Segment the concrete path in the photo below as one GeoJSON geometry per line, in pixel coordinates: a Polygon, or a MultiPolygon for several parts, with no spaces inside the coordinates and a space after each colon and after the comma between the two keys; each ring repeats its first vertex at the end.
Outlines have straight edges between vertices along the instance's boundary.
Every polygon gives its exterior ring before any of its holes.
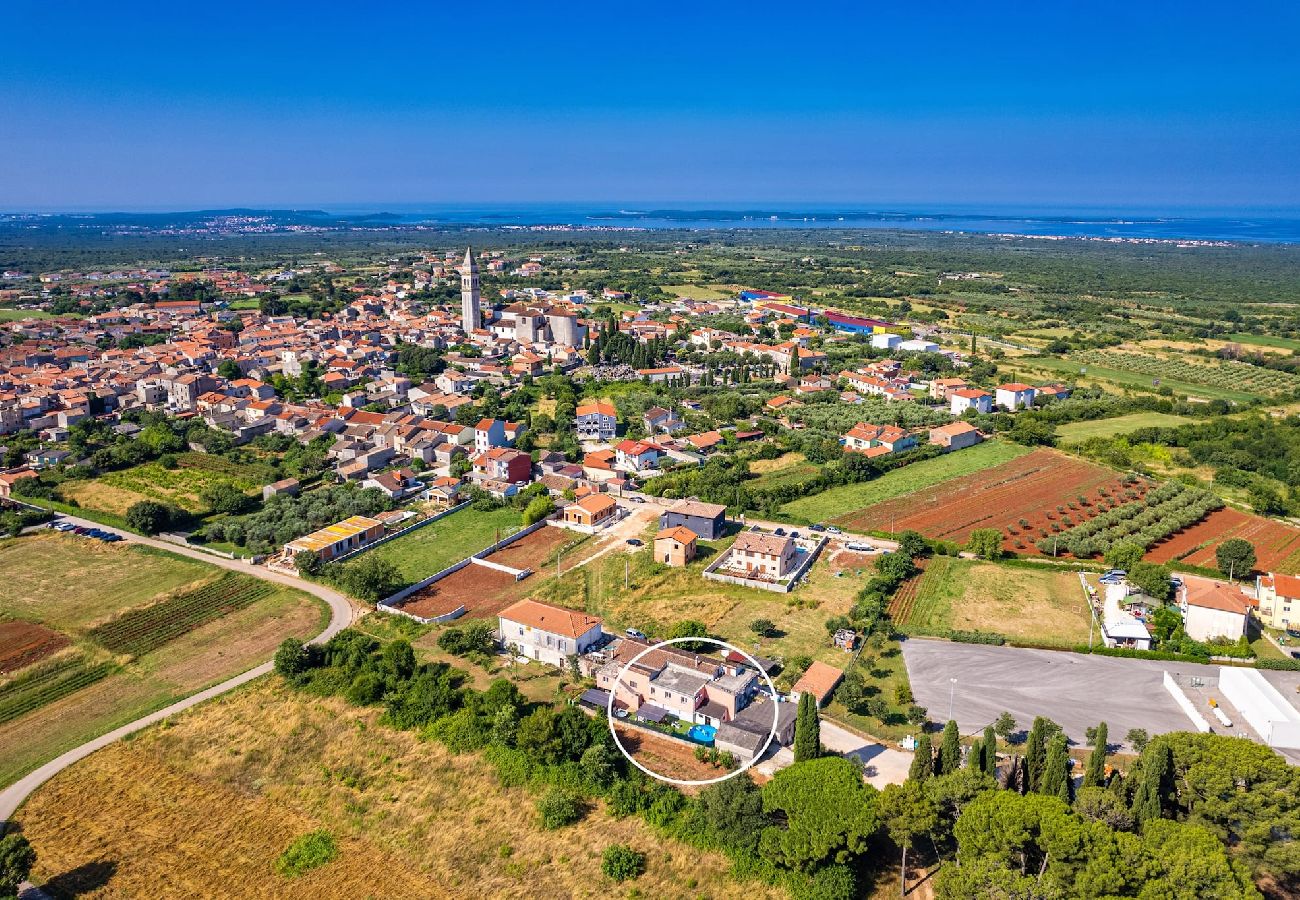
{"type": "MultiPolygon", "coordinates": [[[[900,784],[906,780],[912,760],[911,754],[892,749],[877,740],[859,734],[835,722],[823,718],[819,726],[822,746],[835,754],[859,761],[863,766],[867,781],[880,790],[890,784],[900,784]]],[[[769,777],[795,762],[792,749],[783,747],[761,760],[754,767],[755,771],[769,777]]]]}
{"type": "MultiPolygon", "coordinates": [[[[267,662],[94,739],[59,756],[0,791],[0,822],[7,822],[36,788],[60,772],[109,744],[207,700],[230,691],[270,672],[273,663],[267,662]]],[[[63,520],[78,525],[119,533],[126,542],[149,546],[197,559],[220,567],[302,590],[321,598],[330,608],[330,623],[311,643],[323,643],[353,622],[356,610],[349,598],[332,588],[269,570],[242,560],[230,560],[167,542],[116,530],[72,516],[61,516],[63,520]]]]}

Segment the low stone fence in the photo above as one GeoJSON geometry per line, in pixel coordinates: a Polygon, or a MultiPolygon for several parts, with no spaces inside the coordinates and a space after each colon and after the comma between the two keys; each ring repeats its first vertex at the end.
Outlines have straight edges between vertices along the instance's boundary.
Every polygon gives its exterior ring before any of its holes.
{"type": "Polygon", "coordinates": [[[748,577],[744,575],[734,574],[725,567],[732,553],[730,548],[704,570],[703,575],[706,579],[779,593],[787,593],[792,591],[807,573],[828,542],[828,538],[822,536],[814,547],[806,552],[802,561],[790,574],[781,579],[748,577]]]}

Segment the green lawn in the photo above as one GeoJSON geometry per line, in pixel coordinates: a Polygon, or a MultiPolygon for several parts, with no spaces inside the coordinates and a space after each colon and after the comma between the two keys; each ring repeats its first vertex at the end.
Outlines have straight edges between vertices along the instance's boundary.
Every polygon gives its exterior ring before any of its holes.
{"type": "Polygon", "coordinates": [[[1079,441],[1094,437],[1109,437],[1148,427],[1173,427],[1190,423],[1191,419],[1181,416],[1155,412],[1124,415],[1112,418],[1074,422],[1058,427],[1057,433],[1061,440],[1069,442],[1079,441]]]}
{"type": "Polygon", "coordinates": [[[701,301],[709,301],[727,299],[732,299],[736,296],[734,292],[729,292],[707,286],[694,284],[663,285],[662,290],[675,296],[686,297],[701,301]]]}
{"type": "MultiPolygon", "coordinates": [[[[1152,376],[1069,360],[1045,357],[1034,357],[1015,360],[1017,367],[1043,370],[1054,375],[1066,375],[1079,382],[1109,382],[1122,386],[1143,388],[1149,391],[1153,389],[1152,376]],[[1081,368],[1087,369],[1084,375],[1080,375],[1081,368]]],[[[1187,382],[1161,377],[1159,386],[1168,388],[1177,394],[1210,399],[1223,399],[1235,401],[1252,400],[1263,395],[1187,382]]]]}
{"type": "Polygon", "coordinates": [[[395,563],[406,582],[414,583],[438,572],[450,565],[487,547],[521,527],[521,512],[511,507],[484,512],[466,508],[367,552],[395,563]]]}
{"type": "Polygon", "coordinates": [[[781,508],[782,513],[792,518],[808,522],[826,521],[892,498],[914,492],[951,479],[1004,463],[1030,452],[1029,448],[1003,441],[990,440],[979,445],[893,470],[871,481],[831,489],[822,493],[792,501],[781,508]]]}
{"type": "Polygon", "coordinates": [[[51,318],[52,314],[42,310],[31,310],[8,308],[0,308],[0,322],[9,322],[27,319],[44,319],[51,318]]]}
{"type": "Polygon", "coordinates": [[[1241,333],[1234,333],[1226,336],[1226,339],[1237,343],[1260,346],[1273,347],[1291,350],[1300,350],[1300,339],[1295,339],[1279,337],[1241,333]]]}

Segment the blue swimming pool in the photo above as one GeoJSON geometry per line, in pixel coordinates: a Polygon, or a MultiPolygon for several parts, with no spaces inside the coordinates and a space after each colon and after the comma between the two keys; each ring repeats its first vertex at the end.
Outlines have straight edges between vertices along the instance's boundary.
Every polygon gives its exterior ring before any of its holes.
{"type": "Polygon", "coordinates": [[[692,726],[686,733],[687,739],[705,746],[713,746],[717,730],[714,726],[696,724],[692,726]]]}

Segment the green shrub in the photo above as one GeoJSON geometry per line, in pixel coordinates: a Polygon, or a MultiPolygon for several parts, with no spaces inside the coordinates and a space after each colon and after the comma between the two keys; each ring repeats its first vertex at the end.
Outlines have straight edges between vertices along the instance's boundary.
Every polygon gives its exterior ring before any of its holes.
{"type": "Polygon", "coordinates": [[[646,855],[625,845],[616,844],[608,846],[602,855],[602,870],[604,874],[615,881],[620,882],[639,877],[645,870],[646,855]]]}
{"type": "Polygon", "coordinates": [[[275,862],[275,871],[284,878],[293,878],[324,865],[336,858],[338,851],[337,845],[331,834],[324,830],[317,830],[298,837],[286,849],[275,862]]]}
{"type": "Polygon", "coordinates": [[[581,818],[583,811],[581,800],[570,791],[557,787],[552,787],[536,803],[542,827],[546,829],[556,829],[573,824],[581,818]]]}

